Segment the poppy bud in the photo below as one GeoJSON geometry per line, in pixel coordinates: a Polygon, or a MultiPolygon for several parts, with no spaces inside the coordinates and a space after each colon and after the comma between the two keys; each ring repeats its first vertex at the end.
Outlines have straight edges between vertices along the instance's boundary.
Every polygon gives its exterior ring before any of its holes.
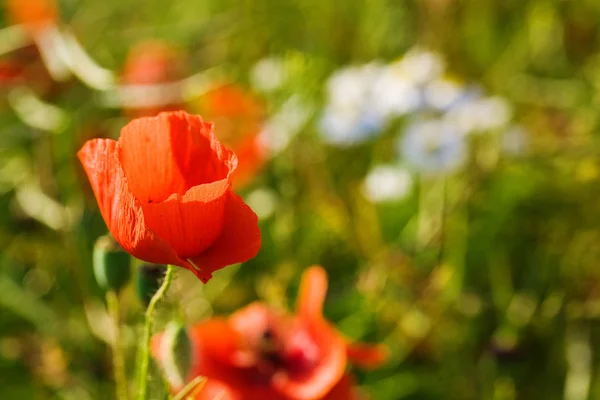
{"type": "Polygon", "coordinates": [[[117,291],[127,284],[130,278],[130,255],[122,249],[118,243],[109,235],[104,235],[97,240],[94,247],[93,256],[93,267],[96,280],[100,287],[106,290],[113,290],[117,291]]]}
{"type": "Polygon", "coordinates": [[[163,370],[166,377],[170,384],[174,387],[181,387],[185,385],[193,362],[193,345],[190,339],[185,326],[177,322],[170,322],[167,326],[163,335],[159,350],[161,354],[160,358],[163,370]]]}
{"type": "Polygon", "coordinates": [[[159,264],[151,264],[149,263],[141,265],[136,271],[135,282],[139,299],[147,306],[153,296],[159,288],[166,272],[166,266],[159,264]]]}

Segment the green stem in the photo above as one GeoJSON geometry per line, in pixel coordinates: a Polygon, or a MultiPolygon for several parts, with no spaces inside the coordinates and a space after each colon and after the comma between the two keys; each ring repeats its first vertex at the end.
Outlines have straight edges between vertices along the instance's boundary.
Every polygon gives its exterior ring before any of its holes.
{"type": "Polygon", "coordinates": [[[167,291],[172,280],[174,268],[172,265],[168,265],[166,274],[162,284],[150,301],[145,314],[144,341],[142,344],[141,351],[140,372],[138,378],[138,400],[147,400],[148,373],[150,354],[150,343],[154,310],[157,304],[163,297],[167,291]]]}
{"type": "Polygon", "coordinates": [[[113,322],[113,335],[111,344],[112,346],[112,354],[113,370],[116,387],[116,391],[117,399],[122,400],[128,400],[127,387],[127,380],[126,376],[123,349],[121,345],[120,324],[120,316],[118,296],[117,292],[109,289],[106,294],[107,306],[109,314],[113,322]]]}
{"type": "MultiPolygon", "coordinates": [[[[206,382],[206,378],[202,376],[198,376],[191,381],[178,393],[174,396],[172,400],[184,400],[188,394],[196,392],[202,389],[206,382]]],[[[195,397],[194,395],[189,397],[195,397]]]]}

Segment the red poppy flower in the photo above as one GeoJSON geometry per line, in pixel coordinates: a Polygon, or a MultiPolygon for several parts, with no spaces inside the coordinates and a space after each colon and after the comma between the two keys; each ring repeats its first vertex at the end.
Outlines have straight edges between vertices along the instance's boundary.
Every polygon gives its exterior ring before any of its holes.
{"type": "Polygon", "coordinates": [[[40,96],[52,95],[58,87],[49,74],[48,71],[40,58],[40,54],[36,46],[30,45],[12,52],[8,57],[0,61],[0,89],[7,87],[9,88],[25,84],[40,96]]]}
{"type": "Polygon", "coordinates": [[[223,84],[210,91],[207,93],[204,106],[208,112],[217,115],[228,118],[254,119],[263,117],[264,111],[264,105],[254,96],[239,86],[234,84],[223,84]]]}
{"type": "MultiPolygon", "coordinates": [[[[238,400],[251,399],[246,394],[246,397],[237,391],[231,389],[225,383],[212,379],[205,382],[196,396],[194,400],[238,400]]],[[[319,400],[365,400],[368,398],[361,395],[354,386],[354,382],[351,376],[346,374],[338,382],[327,395],[319,400]]],[[[287,399],[271,392],[263,392],[257,397],[252,397],[252,399],[273,400],[285,400],[287,399]]]]}
{"type": "Polygon", "coordinates": [[[152,263],[177,265],[188,269],[204,282],[209,280],[213,272],[230,264],[246,261],[256,255],[261,243],[256,214],[231,189],[231,176],[237,165],[236,155],[220,143],[213,132],[213,124],[203,121],[200,117],[181,112],[160,113],[157,117],[146,117],[134,120],[123,128],[119,140],[97,139],[86,142],[78,154],[90,181],[104,219],[111,233],[124,249],[137,258],[152,263]]]}
{"type": "MultiPolygon", "coordinates": [[[[320,267],[311,267],[304,274],[301,285],[296,315],[289,315],[272,309],[262,303],[255,303],[237,312],[227,319],[220,318],[208,320],[190,329],[189,333],[195,349],[194,366],[188,377],[204,376],[208,378],[207,386],[201,390],[197,399],[207,399],[219,391],[223,393],[224,399],[237,400],[263,399],[268,400],[314,400],[318,399],[337,400],[357,399],[352,389],[351,379],[344,374],[348,359],[362,366],[374,367],[385,361],[386,351],[380,346],[359,345],[360,351],[349,351],[351,347],[347,342],[323,317],[321,311],[327,288],[326,272],[320,267]]],[[[153,353],[155,357],[161,358],[161,334],[153,338],[153,353]]],[[[175,392],[181,388],[174,387],[175,392]]]]}
{"type": "Polygon", "coordinates": [[[24,67],[18,63],[10,60],[0,60],[0,87],[11,86],[21,80],[23,75],[24,67]]]}
{"type": "Polygon", "coordinates": [[[210,91],[199,100],[198,107],[202,113],[215,122],[218,132],[219,139],[235,151],[239,161],[237,169],[233,177],[233,185],[238,188],[250,183],[266,161],[266,150],[259,139],[259,135],[265,115],[265,106],[259,99],[238,85],[230,84],[223,84],[210,91]]]}
{"type": "MultiPolygon", "coordinates": [[[[159,85],[178,81],[182,76],[181,57],[172,47],[162,41],[154,40],[149,40],[140,43],[131,49],[128,55],[124,68],[121,81],[125,85],[155,85],[159,85]]],[[[164,100],[181,97],[181,92],[172,93],[179,90],[177,86],[167,86],[163,89],[169,93],[154,92],[154,98],[144,98],[144,106],[129,107],[125,110],[130,117],[153,116],[163,111],[174,111],[182,108],[181,98],[171,102],[164,100]]]]}
{"type": "Polygon", "coordinates": [[[26,27],[32,34],[36,33],[39,29],[55,22],[58,18],[58,11],[55,2],[51,0],[7,0],[6,4],[8,15],[12,23],[16,24],[20,24],[26,27]]]}

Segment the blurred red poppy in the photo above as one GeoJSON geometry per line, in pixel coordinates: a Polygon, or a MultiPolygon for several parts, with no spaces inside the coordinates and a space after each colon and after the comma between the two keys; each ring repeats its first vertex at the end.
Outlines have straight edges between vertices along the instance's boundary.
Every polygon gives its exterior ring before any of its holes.
{"type": "Polygon", "coordinates": [[[0,87],[9,86],[14,85],[22,80],[25,67],[19,63],[12,60],[0,60],[0,87]]]}
{"type": "Polygon", "coordinates": [[[0,89],[7,88],[11,88],[25,84],[40,96],[51,95],[60,87],[53,81],[40,57],[39,51],[36,46],[32,45],[15,50],[0,61],[0,89]]]}
{"type": "Polygon", "coordinates": [[[30,31],[30,33],[36,33],[39,29],[56,22],[58,19],[58,10],[55,2],[51,0],[7,0],[6,4],[8,16],[12,23],[22,25],[30,31]]]}
{"type": "MultiPolygon", "coordinates": [[[[223,399],[240,400],[262,399],[269,400],[314,400],[318,399],[337,400],[359,399],[352,389],[352,380],[344,374],[348,359],[362,366],[375,367],[384,362],[387,356],[386,349],[380,346],[360,345],[361,352],[348,351],[353,347],[321,315],[327,287],[327,279],[324,269],[315,266],[310,268],[304,273],[300,289],[296,315],[290,315],[280,312],[260,303],[254,303],[237,312],[227,319],[217,318],[203,322],[190,329],[189,333],[195,349],[193,368],[188,377],[204,376],[208,378],[206,385],[195,399],[214,399],[216,394],[222,393],[223,399]]],[[[152,349],[155,357],[161,358],[161,334],[153,338],[152,349]]],[[[182,388],[174,387],[175,392],[182,388]]]]}
{"type": "MultiPolygon", "coordinates": [[[[289,397],[283,397],[275,393],[266,391],[255,395],[260,397],[252,397],[247,393],[240,393],[239,391],[233,390],[225,384],[216,380],[212,379],[207,381],[196,395],[195,400],[243,400],[247,399],[276,400],[289,400],[289,397]]],[[[332,389],[332,390],[319,400],[365,400],[369,398],[362,395],[355,389],[353,380],[351,376],[346,374],[338,382],[332,389]]]]}
{"type": "Polygon", "coordinates": [[[202,97],[197,105],[202,114],[208,116],[215,124],[218,129],[218,135],[220,140],[235,151],[238,156],[238,168],[233,177],[233,187],[241,187],[251,182],[255,176],[265,163],[267,155],[264,147],[259,139],[259,135],[265,116],[265,106],[259,99],[238,85],[232,84],[223,84],[210,91],[202,97]]]}
{"type": "MultiPolygon", "coordinates": [[[[147,40],[136,45],[129,52],[122,74],[121,83],[125,85],[154,86],[154,90],[163,84],[177,82],[182,76],[182,64],[180,54],[166,43],[158,40],[147,40]]],[[[160,90],[155,90],[152,95],[143,94],[144,99],[132,99],[140,104],[133,106],[126,105],[126,112],[130,117],[153,116],[161,112],[178,110],[183,108],[179,86],[167,86],[160,90]]]]}
{"type": "Polygon", "coordinates": [[[220,143],[213,131],[213,124],[181,111],[162,113],[155,117],[145,117],[134,120],[123,128],[119,140],[97,139],[87,141],[78,154],[90,181],[104,219],[111,233],[124,249],[137,258],[152,263],[177,265],[188,269],[204,282],[209,280],[213,272],[230,264],[246,261],[256,255],[261,243],[256,214],[231,189],[231,176],[237,165],[236,155],[220,143]]]}

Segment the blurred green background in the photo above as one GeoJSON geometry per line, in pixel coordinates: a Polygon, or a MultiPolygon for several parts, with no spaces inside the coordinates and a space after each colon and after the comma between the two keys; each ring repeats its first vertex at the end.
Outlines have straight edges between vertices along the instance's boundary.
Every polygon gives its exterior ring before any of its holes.
{"type": "MultiPolygon", "coordinates": [[[[269,154],[261,169],[239,191],[259,215],[264,245],[256,259],[219,271],[207,286],[191,280],[191,273],[180,269],[158,325],[159,329],[171,313],[180,313],[188,323],[232,312],[258,298],[278,306],[292,307],[302,270],[313,263],[325,266],[331,281],[324,314],[350,338],[389,345],[392,356],[383,368],[368,372],[353,370],[359,385],[376,400],[418,399],[577,400],[600,399],[600,176],[598,129],[600,113],[600,3],[596,0],[348,0],[340,2],[313,0],[178,0],[60,0],[59,30],[75,37],[90,58],[117,78],[97,85],[76,75],[52,80],[34,46],[24,47],[23,33],[3,29],[0,42],[0,224],[0,399],[107,399],[114,398],[104,294],[94,280],[91,263],[93,242],[107,230],[75,154],[84,141],[93,137],[116,137],[129,117],[114,100],[114,90],[131,48],[148,39],[162,39],[178,53],[180,77],[196,76],[184,98],[190,110],[213,79],[234,82],[263,103],[269,154]],[[348,144],[327,140],[327,126],[322,122],[334,95],[330,77],[352,66],[374,65],[376,70],[400,63],[416,50],[426,51],[445,67],[442,78],[493,97],[511,110],[507,128],[491,127],[489,132],[459,136],[465,154],[456,156],[454,167],[425,172],[409,162],[414,151],[401,139],[412,122],[446,115],[447,110],[415,108],[375,125],[365,137],[348,144]],[[376,189],[402,180],[401,188],[382,200],[369,192],[365,177],[382,164],[402,173],[370,185],[376,189]],[[515,146],[505,146],[515,128],[520,132],[515,146]]],[[[144,311],[131,284],[122,294],[128,362],[132,364],[144,311]]],[[[2,27],[14,27],[4,10],[2,27]]],[[[91,70],[76,58],[74,70],[91,70]]]]}

